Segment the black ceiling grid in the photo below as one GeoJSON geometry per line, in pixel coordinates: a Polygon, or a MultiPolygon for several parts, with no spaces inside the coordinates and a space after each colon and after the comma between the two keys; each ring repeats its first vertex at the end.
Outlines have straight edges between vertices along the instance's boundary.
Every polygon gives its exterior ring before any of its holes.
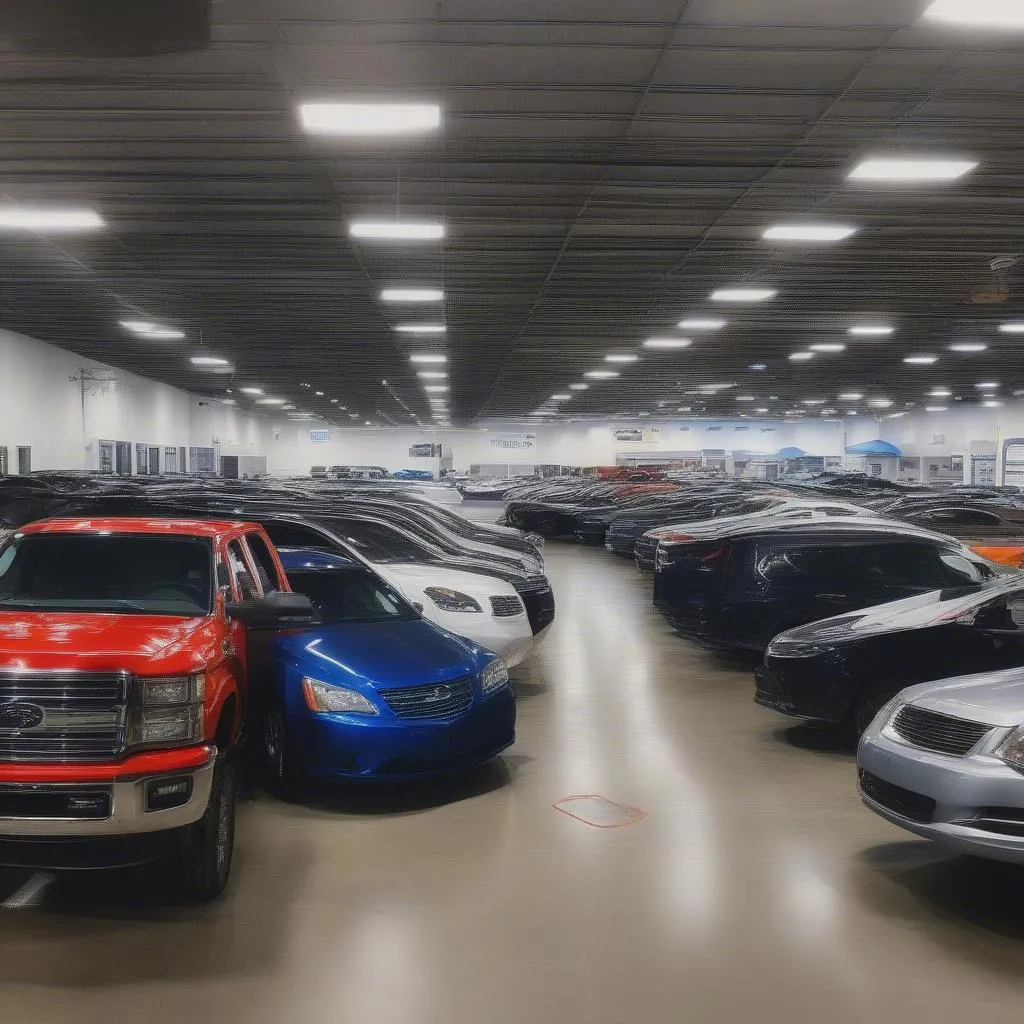
{"type": "Polygon", "coordinates": [[[698,405],[711,416],[734,411],[738,393],[780,412],[817,397],[842,410],[841,390],[892,399],[891,413],[925,405],[931,386],[946,386],[968,403],[978,400],[977,382],[999,381],[1002,396],[1024,387],[1017,341],[996,327],[1023,315],[1017,258],[1024,233],[1019,97],[1024,89],[1020,37],[957,31],[921,22],[924,0],[861,0],[856,5],[793,0],[643,0],[627,5],[607,0],[393,0],[224,0],[213,5],[212,43],[203,51],[125,59],[65,58],[0,49],[0,192],[18,201],[86,205],[101,211],[109,227],[86,237],[0,238],[0,315],[5,326],[203,395],[223,389],[225,379],[196,371],[187,360],[198,341],[235,361],[238,384],[257,384],[327,416],[331,397],[380,422],[429,421],[426,399],[394,323],[437,311],[383,307],[378,289],[402,283],[443,285],[454,422],[523,417],[617,351],[639,353],[642,360],[564,403],[563,416],[597,417],[698,405]],[[443,131],[429,138],[349,141],[304,136],[294,107],[300,99],[363,98],[436,101],[443,105],[443,131]],[[906,154],[960,155],[980,161],[977,171],[942,186],[867,189],[844,180],[859,157],[895,148],[906,154]],[[394,213],[399,185],[402,213],[445,219],[444,245],[397,247],[352,243],[345,231],[350,217],[394,213]],[[759,238],[771,223],[809,215],[856,225],[859,233],[837,245],[778,247],[759,238]],[[730,322],[721,332],[694,335],[691,349],[659,353],[641,349],[643,340],[693,315],[722,315],[730,322]],[[756,280],[779,290],[776,300],[752,306],[715,308],[707,299],[713,289],[756,280]],[[133,313],[185,328],[187,342],[144,342],[117,326],[133,313]],[[847,327],[871,319],[897,328],[890,338],[850,338],[847,327]],[[791,352],[828,341],[847,350],[794,365],[791,352]],[[981,354],[950,353],[948,344],[968,339],[989,345],[981,354]],[[715,395],[687,395],[712,382],[736,385],[715,395]],[[934,366],[905,365],[906,355],[939,355],[934,366]],[[317,404],[303,381],[326,393],[317,404]]]}

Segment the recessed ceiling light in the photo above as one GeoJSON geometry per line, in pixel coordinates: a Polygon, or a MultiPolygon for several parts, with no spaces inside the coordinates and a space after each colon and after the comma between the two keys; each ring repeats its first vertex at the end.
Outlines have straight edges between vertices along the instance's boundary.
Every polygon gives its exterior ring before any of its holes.
{"type": "Polygon", "coordinates": [[[256,404],[261,405],[286,405],[286,399],[276,398],[262,398],[257,399],[256,404]]]}
{"type": "Polygon", "coordinates": [[[975,353],[987,350],[988,346],[980,343],[956,343],[948,346],[950,351],[965,353],[975,353]]]}
{"type": "Polygon", "coordinates": [[[569,389],[573,391],[581,391],[589,389],[589,385],[582,383],[573,383],[568,385],[569,389]]]}
{"type": "Polygon", "coordinates": [[[381,290],[380,297],[382,302],[403,303],[436,302],[443,301],[444,295],[443,290],[420,288],[390,288],[381,290]]]}
{"type": "Polygon", "coordinates": [[[447,379],[449,374],[445,371],[418,371],[417,376],[422,379],[447,379]]]}
{"type": "Polygon", "coordinates": [[[953,393],[947,389],[937,388],[927,393],[931,397],[949,397],[953,393]]]}
{"type": "Polygon", "coordinates": [[[203,355],[190,356],[190,362],[195,366],[218,367],[225,367],[230,365],[229,360],[219,357],[203,355]]]}
{"type": "Polygon", "coordinates": [[[427,392],[448,392],[450,389],[448,385],[425,385],[423,389],[427,392]]]}
{"type": "Polygon", "coordinates": [[[777,290],[764,288],[725,288],[714,291],[711,296],[712,301],[742,303],[766,301],[775,298],[778,294],[777,290]]]}
{"type": "Polygon", "coordinates": [[[1000,407],[1004,404],[1002,402],[994,400],[987,400],[982,402],[982,406],[992,408],[1000,407]]]}
{"type": "Polygon", "coordinates": [[[425,353],[409,355],[410,362],[418,364],[443,364],[447,363],[447,356],[443,354],[425,353]]]}
{"type": "Polygon", "coordinates": [[[165,340],[182,339],[186,336],[183,331],[162,326],[148,321],[124,320],[119,322],[122,327],[137,335],[156,340],[165,340]]]}
{"type": "Polygon", "coordinates": [[[881,399],[872,399],[868,401],[868,405],[875,408],[889,408],[894,404],[892,400],[879,398],[881,399]]]}
{"type": "Polygon", "coordinates": [[[21,207],[14,205],[2,205],[0,209],[0,229],[34,231],[46,233],[72,233],[80,231],[94,230],[104,226],[104,220],[92,210],[84,209],[56,209],[21,207]]]}
{"type": "Polygon", "coordinates": [[[983,390],[992,390],[998,388],[999,384],[995,382],[984,382],[982,383],[978,383],[974,386],[978,389],[983,390]]]}
{"type": "Polygon", "coordinates": [[[616,378],[620,376],[619,372],[606,370],[597,370],[584,373],[584,376],[592,379],[607,379],[616,378]]]}
{"type": "Polygon", "coordinates": [[[809,346],[810,350],[815,352],[834,353],[845,351],[847,347],[845,344],[835,343],[820,343],[809,346]]]}
{"type": "Polygon", "coordinates": [[[1017,334],[1024,333],[1024,323],[1018,322],[1011,322],[1000,325],[999,330],[1000,332],[1010,334],[1017,334]]]}
{"type": "Polygon", "coordinates": [[[644,341],[644,347],[650,349],[660,349],[664,350],[683,349],[692,346],[692,340],[687,338],[652,337],[644,341]]]}
{"type": "Polygon", "coordinates": [[[712,331],[724,328],[727,324],[726,320],[718,318],[689,318],[679,322],[678,327],[683,330],[704,331],[712,331]]]}
{"type": "Polygon", "coordinates": [[[445,325],[442,323],[407,323],[395,325],[394,329],[396,332],[418,334],[440,334],[445,332],[445,325]]]}
{"type": "Polygon", "coordinates": [[[798,362],[803,362],[808,361],[814,358],[814,353],[809,351],[798,351],[789,355],[789,361],[798,362]]]}
{"type": "Polygon", "coordinates": [[[437,129],[440,124],[440,108],[435,104],[349,103],[306,102],[299,106],[299,113],[303,128],[311,134],[353,136],[380,136],[426,132],[437,129]]]}
{"type": "Polygon", "coordinates": [[[848,333],[855,336],[888,336],[894,333],[894,328],[883,325],[856,325],[850,328],[848,333]]]}
{"type": "Polygon", "coordinates": [[[639,356],[632,354],[610,354],[605,356],[605,361],[615,363],[632,363],[638,361],[639,356]]]}
{"type": "Polygon", "coordinates": [[[749,365],[748,369],[752,371],[763,371],[767,369],[767,364],[763,363],[755,363],[749,365]]]}
{"type": "Polygon", "coordinates": [[[321,391],[315,391],[315,395],[318,397],[324,397],[325,392],[321,391]]]}
{"type": "Polygon", "coordinates": [[[924,411],[931,413],[943,412],[948,411],[948,406],[926,406],[924,411]]]}
{"type": "Polygon", "coordinates": [[[847,392],[841,394],[838,396],[841,401],[858,401],[863,398],[863,394],[859,392],[847,392]]]}
{"type": "Polygon", "coordinates": [[[757,400],[756,396],[744,395],[735,396],[735,401],[742,402],[752,402],[757,400]]]}
{"type": "Polygon", "coordinates": [[[572,399],[572,394],[559,393],[551,396],[551,401],[564,401],[572,399]]]}
{"type": "Polygon", "coordinates": [[[902,361],[906,364],[915,365],[932,365],[938,361],[938,357],[933,355],[917,355],[905,357],[902,361]]]}
{"type": "Polygon", "coordinates": [[[252,395],[258,395],[262,396],[264,393],[263,389],[255,387],[243,387],[239,389],[241,393],[252,395]]]}
{"type": "Polygon", "coordinates": [[[852,180],[884,182],[914,182],[949,181],[958,179],[978,166],[977,161],[950,159],[905,158],[876,158],[865,160],[854,168],[847,177],[852,180]]]}
{"type": "Polygon", "coordinates": [[[783,224],[768,228],[762,235],[763,239],[774,241],[784,241],[831,242],[844,240],[857,232],[855,227],[833,224],[783,224]]]}
{"type": "Polygon", "coordinates": [[[985,28],[1024,28],[1024,11],[1019,0],[936,0],[924,13],[925,17],[950,23],[985,28]]]}
{"type": "Polygon", "coordinates": [[[349,226],[350,235],[357,238],[384,240],[402,240],[421,241],[443,239],[445,232],[443,224],[436,222],[367,221],[352,221],[349,226]]]}

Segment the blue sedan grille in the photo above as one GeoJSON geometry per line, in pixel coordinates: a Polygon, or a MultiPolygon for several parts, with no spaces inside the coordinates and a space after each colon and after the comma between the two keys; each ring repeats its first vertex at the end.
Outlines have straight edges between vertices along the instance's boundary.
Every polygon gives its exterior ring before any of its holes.
{"type": "Polygon", "coordinates": [[[470,708],[473,702],[474,692],[472,678],[467,676],[441,683],[390,689],[378,691],[379,695],[398,718],[406,719],[420,719],[452,717],[462,714],[470,708]]]}

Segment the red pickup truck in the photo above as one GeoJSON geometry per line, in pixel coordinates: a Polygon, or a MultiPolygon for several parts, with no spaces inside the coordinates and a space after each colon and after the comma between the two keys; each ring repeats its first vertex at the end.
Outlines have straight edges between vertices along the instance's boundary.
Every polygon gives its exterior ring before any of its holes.
{"type": "Polygon", "coordinates": [[[235,812],[235,755],[246,711],[248,674],[247,629],[308,623],[312,610],[306,597],[290,593],[275,550],[261,527],[246,523],[119,518],[50,520],[25,527],[0,546],[0,864],[59,869],[119,866],[166,859],[174,868],[183,896],[198,900],[215,898],[225,887],[231,866],[235,812]]]}

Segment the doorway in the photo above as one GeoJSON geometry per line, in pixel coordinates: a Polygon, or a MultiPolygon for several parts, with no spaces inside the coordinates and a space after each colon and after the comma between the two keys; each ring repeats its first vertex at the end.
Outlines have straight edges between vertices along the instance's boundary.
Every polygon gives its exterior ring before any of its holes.
{"type": "Polygon", "coordinates": [[[31,472],[31,446],[18,446],[17,450],[18,466],[18,475],[29,475],[31,472]]]}
{"type": "Polygon", "coordinates": [[[119,475],[131,475],[132,469],[132,463],[131,444],[128,442],[115,442],[115,472],[119,475]]]}

